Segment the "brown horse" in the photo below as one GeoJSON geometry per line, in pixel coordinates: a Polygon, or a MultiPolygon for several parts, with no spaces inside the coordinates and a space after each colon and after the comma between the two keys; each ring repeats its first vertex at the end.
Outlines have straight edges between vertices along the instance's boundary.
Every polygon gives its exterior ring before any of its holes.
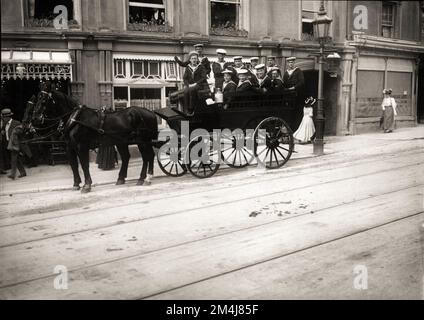
{"type": "Polygon", "coordinates": [[[137,144],[143,160],[143,165],[137,185],[150,184],[150,179],[153,175],[154,155],[153,142],[158,136],[158,127],[155,114],[149,110],[137,107],[130,107],[120,111],[107,113],[81,105],[64,93],[46,88],[40,91],[33,113],[33,121],[35,125],[48,121],[59,121],[59,127],[62,131],[68,144],[68,153],[74,179],[73,190],[79,190],[81,181],[78,168],[78,158],[83,170],[85,182],[81,192],[85,193],[91,190],[92,181],[89,169],[89,150],[102,145],[116,145],[122,161],[118,179],[116,184],[125,184],[130,156],[128,145],[137,144]],[[147,169],[149,176],[146,175],[147,169]]]}

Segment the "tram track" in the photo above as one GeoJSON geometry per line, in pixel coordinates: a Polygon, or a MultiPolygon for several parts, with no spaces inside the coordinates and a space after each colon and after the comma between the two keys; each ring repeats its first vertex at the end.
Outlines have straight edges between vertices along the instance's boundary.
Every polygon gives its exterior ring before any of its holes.
{"type": "MultiPolygon", "coordinates": [[[[214,203],[207,205],[198,206],[186,209],[173,211],[168,213],[134,219],[130,219],[126,221],[119,220],[119,221],[94,227],[77,230],[70,232],[62,233],[55,235],[32,239],[27,241],[18,242],[5,245],[0,245],[0,249],[16,245],[28,243],[41,240],[50,239],[66,235],[82,233],[89,231],[100,230],[113,227],[119,225],[123,225],[146,220],[161,218],[178,214],[196,211],[201,209],[212,208],[216,206],[228,205],[253,199],[254,198],[260,198],[265,196],[276,195],[294,191],[308,189],[319,186],[323,186],[338,182],[361,178],[377,174],[391,171],[393,169],[384,169],[360,175],[356,174],[352,177],[343,177],[323,182],[319,182],[305,186],[300,186],[283,190],[272,192],[261,193],[254,196],[250,196],[231,200],[218,203],[214,203]]],[[[422,165],[422,162],[420,162],[397,167],[397,169],[402,169],[422,165]]],[[[0,230],[7,227],[11,227],[24,224],[33,223],[34,221],[28,222],[0,226],[0,230]]],[[[69,214],[68,216],[88,213],[86,210],[85,212],[69,214]]],[[[41,219],[41,221],[45,221],[59,218],[57,217],[53,218],[41,219]]],[[[98,209],[96,210],[92,210],[97,212],[105,209],[98,209]]],[[[163,200],[162,198],[157,200],[163,200]]],[[[132,207],[135,204],[131,204],[132,207]]],[[[419,184],[415,186],[422,185],[419,184]]],[[[61,216],[60,218],[65,216],[61,216]]]]}
{"type": "Polygon", "coordinates": [[[179,286],[169,289],[157,292],[153,294],[142,296],[135,298],[135,300],[140,300],[149,299],[168,293],[204,282],[215,279],[219,277],[254,267],[273,261],[283,258],[295,255],[313,249],[336,242],[337,241],[342,240],[367,232],[390,225],[396,223],[410,219],[423,214],[424,219],[424,211],[418,211],[418,212],[411,214],[407,216],[395,219],[370,227],[365,228],[362,230],[338,237],[309,246],[304,247],[304,248],[287,253],[278,255],[249,264],[223,272],[179,286]]]}
{"type": "MultiPolygon", "coordinates": [[[[18,211],[14,216],[0,217],[0,228],[8,227],[31,222],[41,222],[52,219],[69,216],[83,214],[87,214],[101,210],[116,209],[132,206],[143,205],[147,202],[159,201],[163,201],[163,188],[155,188],[150,192],[157,192],[159,196],[152,196],[143,197],[143,200],[127,203],[110,205],[86,210],[81,208],[75,210],[69,209],[62,210],[57,207],[52,208],[48,210],[44,210],[41,208],[30,209],[37,215],[42,214],[57,213],[57,211],[65,212],[62,214],[60,213],[49,217],[45,217],[38,219],[33,219],[21,222],[6,224],[1,224],[2,220],[9,220],[19,216],[30,216],[25,212],[21,213],[18,211]]],[[[257,184],[279,180],[282,178],[287,179],[295,177],[302,177],[319,173],[332,171],[334,168],[323,169],[322,167],[318,169],[306,172],[286,175],[282,172],[273,171],[272,177],[268,178],[261,175],[250,177],[245,177],[243,184],[245,186],[249,185],[253,187],[256,183],[257,184]]],[[[198,190],[178,193],[188,186],[185,184],[173,190],[173,195],[167,195],[167,200],[177,199],[181,197],[199,195],[212,192],[233,189],[238,187],[233,185],[231,180],[228,185],[222,185],[219,187],[212,187],[208,185],[204,190],[198,190]]],[[[354,163],[346,163],[337,167],[336,169],[342,169],[348,167],[353,167],[371,163],[394,157],[389,155],[383,156],[379,155],[367,160],[360,159],[354,163]]],[[[410,157],[414,155],[424,155],[421,151],[412,151],[402,155],[402,157],[410,157]]],[[[362,177],[371,174],[388,171],[388,170],[375,171],[365,175],[357,176],[362,177]]],[[[128,189],[123,192],[128,196],[128,189]]],[[[331,166],[333,164],[326,162],[327,166],[331,166]]],[[[418,165],[422,162],[418,162],[411,165],[418,165]]],[[[216,179],[224,176],[217,175],[216,179]]],[[[193,209],[194,210],[201,208],[201,206],[193,209]]],[[[288,189],[285,191],[292,191],[292,189],[288,189]]],[[[92,200],[87,203],[93,203],[92,200]]],[[[69,202],[73,203],[74,199],[69,202]]]]}
{"type": "MultiPolygon", "coordinates": [[[[298,214],[294,216],[284,218],[280,218],[264,223],[255,224],[255,225],[232,230],[228,232],[224,232],[206,237],[200,237],[197,239],[193,239],[168,246],[129,255],[124,255],[114,259],[110,259],[91,264],[89,265],[85,264],[73,268],[69,268],[68,272],[77,272],[86,269],[105,265],[107,264],[154,254],[163,251],[174,249],[198,242],[206,241],[241,232],[260,228],[277,223],[281,223],[302,218],[302,217],[310,215],[310,213],[304,213],[302,214],[298,214]]],[[[314,217],[325,211],[338,208],[345,206],[363,202],[375,197],[379,197],[423,186],[424,184],[420,184],[394,190],[380,194],[366,197],[348,202],[344,202],[339,204],[320,208],[314,211],[314,217]]],[[[0,289],[6,288],[39,280],[51,278],[55,276],[48,274],[32,279],[5,285],[0,285],[0,289]]],[[[34,241],[24,242],[11,245],[9,246],[14,246],[31,242],[40,241],[36,240],[34,241]]],[[[262,263],[279,258],[276,257],[259,262],[262,263]]],[[[406,218],[414,216],[424,212],[423,211],[407,216],[406,218]]],[[[245,267],[230,271],[233,272],[245,268],[245,267]]],[[[382,223],[381,226],[382,226],[392,222],[382,223]]],[[[209,278],[201,280],[202,281],[209,280],[209,278]]],[[[395,219],[394,222],[401,219],[395,219]]],[[[66,235],[64,234],[57,237],[64,236],[66,235]]],[[[329,243],[327,241],[321,244],[329,243]]],[[[40,240],[46,240],[51,238],[49,238],[40,240]]],[[[0,247],[0,250],[5,247],[0,247]]],[[[314,245],[309,248],[315,247],[314,245]]],[[[339,239],[334,239],[335,241],[339,239]]]]}

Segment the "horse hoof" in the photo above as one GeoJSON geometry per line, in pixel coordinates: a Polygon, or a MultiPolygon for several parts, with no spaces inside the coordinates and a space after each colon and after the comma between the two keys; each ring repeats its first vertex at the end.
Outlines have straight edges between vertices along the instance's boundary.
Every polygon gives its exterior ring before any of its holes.
{"type": "Polygon", "coordinates": [[[145,184],[145,180],[138,180],[136,185],[140,186],[145,184]]]}
{"type": "Polygon", "coordinates": [[[152,182],[148,180],[145,180],[145,185],[148,186],[152,184],[152,182]]]}
{"type": "Polygon", "coordinates": [[[118,179],[116,183],[116,185],[120,185],[125,184],[125,179],[118,179]]]}
{"type": "Polygon", "coordinates": [[[82,188],[78,185],[74,185],[72,189],[73,191],[77,191],[81,189],[82,188]]]}
{"type": "Polygon", "coordinates": [[[81,188],[81,193],[87,193],[91,191],[91,186],[83,186],[82,190],[81,188]]]}

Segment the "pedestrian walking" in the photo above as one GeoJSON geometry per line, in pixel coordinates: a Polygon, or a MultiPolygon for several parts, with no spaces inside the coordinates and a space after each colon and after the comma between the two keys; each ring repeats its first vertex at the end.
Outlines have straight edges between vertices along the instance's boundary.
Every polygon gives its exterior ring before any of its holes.
{"type": "Polygon", "coordinates": [[[18,177],[21,178],[26,176],[26,172],[23,165],[22,156],[21,152],[27,151],[21,144],[21,138],[23,134],[23,128],[20,122],[12,118],[13,114],[10,108],[6,108],[1,111],[1,116],[3,120],[4,128],[2,128],[2,134],[5,138],[7,143],[7,149],[10,153],[11,173],[7,177],[13,180],[16,178],[17,169],[20,173],[18,177]]]}
{"type": "Polygon", "coordinates": [[[388,133],[393,132],[395,125],[395,116],[397,116],[397,111],[396,109],[397,105],[395,100],[392,96],[391,98],[392,90],[393,89],[384,89],[383,91],[384,97],[381,105],[382,107],[382,112],[383,112],[381,121],[383,126],[384,133],[388,133]]]}

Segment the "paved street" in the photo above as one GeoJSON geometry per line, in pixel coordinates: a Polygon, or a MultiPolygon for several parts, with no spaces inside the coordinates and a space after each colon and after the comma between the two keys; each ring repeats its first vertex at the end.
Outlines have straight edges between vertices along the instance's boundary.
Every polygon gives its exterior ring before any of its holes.
{"type": "Polygon", "coordinates": [[[254,166],[239,170],[223,168],[213,178],[202,180],[187,175],[180,178],[157,176],[151,186],[135,186],[134,180],[140,167],[136,161],[131,162],[130,179],[126,185],[114,186],[117,171],[93,171],[93,179],[98,183],[90,194],[69,191],[72,181],[69,169],[65,166],[32,168],[27,180],[7,181],[2,175],[0,195],[0,299],[89,299],[306,299],[424,299],[424,211],[423,207],[424,163],[424,125],[412,128],[402,128],[391,134],[376,133],[342,137],[329,137],[325,146],[327,155],[312,158],[312,146],[296,146],[298,154],[281,169],[266,171],[254,166]],[[66,290],[55,289],[54,267],[64,265],[68,272],[68,286],[66,290]]]}

